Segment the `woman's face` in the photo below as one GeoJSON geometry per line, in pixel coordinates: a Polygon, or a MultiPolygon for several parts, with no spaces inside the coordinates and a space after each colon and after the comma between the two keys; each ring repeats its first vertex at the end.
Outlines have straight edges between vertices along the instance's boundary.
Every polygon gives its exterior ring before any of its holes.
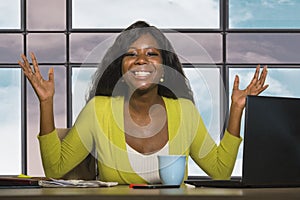
{"type": "Polygon", "coordinates": [[[124,79],[131,89],[134,91],[137,89],[140,90],[144,90],[156,87],[160,79],[163,75],[162,62],[162,58],[161,53],[159,50],[159,46],[154,38],[151,34],[144,34],[134,42],[130,45],[122,61],[122,71],[124,79]]]}

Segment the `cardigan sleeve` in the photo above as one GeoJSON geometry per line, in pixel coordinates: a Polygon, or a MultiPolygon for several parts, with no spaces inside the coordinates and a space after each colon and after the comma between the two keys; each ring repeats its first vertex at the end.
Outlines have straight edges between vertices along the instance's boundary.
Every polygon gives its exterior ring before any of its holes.
{"type": "Polygon", "coordinates": [[[229,179],[233,170],[235,163],[239,147],[242,139],[232,135],[226,130],[218,146],[208,132],[200,115],[196,108],[192,107],[192,115],[193,119],[194,119],[192,123],[197,123],[191,127],[198,127],[194,129],[196,129],[195,136],[192,142],[190,149],[190,154],[193,160],[213,179],[229,179]]]}
{"type": "Polygon", "coordinates": [[[39,136],[38,137],[43,165],[46,177],[56,178],[60,178],[80,163],[88,154],[91,151],[93,143],[92,131],[91,129],[93,121],[92,117],[93,115],[93,101],[92,101],[86,105],[86,106],[81,112],[78,117],[74,125],[70,130],[65,138],[61,142],[57,134],[57,130],[45,135],[39,136]]]}

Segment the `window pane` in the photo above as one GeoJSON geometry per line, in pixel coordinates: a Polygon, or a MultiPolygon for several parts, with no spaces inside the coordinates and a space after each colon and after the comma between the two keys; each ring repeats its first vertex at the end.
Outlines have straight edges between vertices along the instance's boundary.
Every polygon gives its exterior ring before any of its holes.
{"type": "Polygon", "coordinates": [[[3,63],[18,63],[16,62],[20,59],[20,55],[23,51],[23,39],[22,41],[23,36],[18,34],[0,34],[0,62],[3,63]]]}
{"type": "Polygon", "coordinates": [[[296,33],[260,33],[242,33],[244,34],[236,33],[231,33],[233,34],[228,34],[227,43],[228,44],[227,49],[227,62],[232,63],[295,63],[300,62],[299,52],[300,40],[300,34],[296,33]]]}
{"type": "Polygon", "coordinates": [[[268,0],[260,1],[262,0],[229,0],[229,28],[262,28],[273,29],[300,28],[300,17],[299,13],[300,5],[300,0],[284,0],[280,1],[268,0]]]}
{"type": "Polygon", "coordinates": [[[222,62],[222,54],[221,50],[222,46],[222,39],[221,34],[216,34],[194,33],[166,33],[166,35],[171,42],[174,48],[182,63],[208,63],[212,64],[222,62]]]}
{"type": "Polygon", "coordinates": [[[160,28],[219,28],[219,0],[189,0],[185,1],[179,0],[154,0],[150,1],[140,0],[126,0],[128,1],[118,0],[113,1],[109,0],[72,0],[72,22],[73,28],[125,28],[135,21],[140,20],[144,20],[160,28]]]}
{"type": "MultiPolygon", "coordinates": [[[[220,120],[220,108],[221,110],[220,102],[220,98],[221,90],[224,89],[221,85],[222,81],[221,82],[219,67],[212,68],[211,66],[208,68],[201,67],[199,68],[184,68],[185,73],[190,82],[192,90],[194,94],[195,103],[202,117],[208,131],[214,140],[218,143],[220,135],[221,128],[220,127],[224,124],[220,120]]],[[[189,159],[189,176],[206,176],[206,174],[200,169],[198,165],[193,162],[192,159],[189,159]]]]}
{"type": "Polygon", "coordinates": [[[20,69],[14,68],[0,68],[0,114],[0,138],[1,136],[0,145],[0,160],[2,161],[0,167],[0,175],[19,175],[22,171],[22,160],[21,154],[22,150],[21,133],[21,82],[20,69]]]}
{"type": "MultiPolygon", "coordinates": [[[[221,62],[222,58],[221,48],[222,46],[222,38],[220,34],[211,34],[187,33],[189,34],[181,33],[166,33],[166,35],[171,42],[176,52],[180,59],[184,63],[217,63],[221,62]]],[[[78,33],[70,34],[71,60],[72,62],[99,63],[103,57],[107,50],[113,43],[115,39],[118,34],[106,33],[84,33],[86,34],[78,33]]]]}
{"type": "MultiPolygon", "coordinates": [[[[268,68],[268,76],[265,84],[269,84],[269,88],[260,94],[263,96],[276,96],[295,97],[300,98],[300,87],[299,83],[300,77],[300,68],[268,68]]],[[[254,68],[230,68],[229,75],[229,89],[230,93],[233,86],[233,81],[236,74],[240,76],[240,89],[244,89],[250,82],[254,74],[255,70],[254,68]]],[[[243,145],[242,141],[239,151],[236,164],[233,173],[234,176],[242,176],[242,161],[243,145]]],[[[241,132],[241,136],[244,137],[244,114],[242,120],[241,132]]],[[[229,96],[229,100],[230,102],[231,92],[229,96]]]]}
{"type": "Polygon", "coordinates": [[[66,14],[66,1],[64,0],[27,0],[27,26],[28,30],[65,30],[66,14]]]}
{"type": "MultiPolygon", "coordinates": [[[[31,86],[27,81],[27,127],[27,160],[28,174],[32,176],[45,176],[42,168],[42,164],[37,137],[40,128],[39,123],[39,103],[38,99],[31,86]]],[[[67,114],[66,109],[67,111],[66,104],[66,97],[67,93],[66,88],[66,71],[64,66],[54,66],[55,80],[55,87],[54,106],[55,124],[57,128],[66,128],[66,118],[67,114]]],[[[48,80],[48,73],[49,67],[47,66],[40,65],[41,72],[44,79],[48,80]]]]}
{"type": "Polygon", "coordinates": [[[108,49],[113,43],[117,34],[109,33],[72,33],[70,36],[70,56],[71,62],[88,63],[99,63],[104,55],[108,49]]]}
{"type": "Polygon", "coordinates": [[[28,34],[28,52],[34,52],[37,57],[38,62],[54,63],[58,63],[65,62],[66,60],[66,43],[65,34],[60,34],[52,33],[54,34],[42,33],[31,33],[33,34],[28,34]]]}
{"type": "Polygon", "coordinates": [[[21,11],[20,0],[0,0],[0,11],[1,9],[0,16],[0,29],[21,29],[21,11]]]}
{"type": "Polygon", "coordinates": [[[97,68],[96,67],[92,68],[84,67],[73,67],[72,70],[72,115],[73,113],[72,119],[73,123],[74,123],[78,115],[83,107],[85,106],[86,102],[86,94],[87,96],[89,90],[90,84],[92,80],[91,76],[93,75],[97,68]]]}

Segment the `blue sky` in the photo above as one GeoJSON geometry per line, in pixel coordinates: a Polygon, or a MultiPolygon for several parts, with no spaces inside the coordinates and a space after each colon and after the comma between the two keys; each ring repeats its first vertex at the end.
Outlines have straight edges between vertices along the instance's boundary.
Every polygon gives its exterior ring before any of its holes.
{"type": "MultiPolygon", "coordinates": [[[[95,27],[99,26],[124,28],[137,19],[144,19],[154,25],[166,28],[176,28],[197,27],[216,28],[219,24],[219,9],[218,0],[190,0],[186,1],[176,0],[163,1],[159,0],[146,1],[147,9],[142,9],[136,1],[126,1],[128,7],[142,12],[127,12],[121,4],[126,2],[122,0],[74,0],[73,8],[74,12],[73,25],[79,27],[95,27]],[[119,15],[112,17],[111,12],[124,13],[119,15]],[[154,10],[157,15],[152,15],[154,10]],[[104,9],[102,5],[108,6],[104,9]]],[[[251,63],[252,68],[257,63],[300,63],[299,49],[300,43],[300,34],[233,34],[228,36],[228,60],[232,63],[251,63]]],[[[296,0],[229,0],[230,28],[300,28],[300,1],[296,0]]],[[[21,125],[19,121],[20,109],[20,73],[0,70],[0,109],[5,115],[0,115],[0,134],[8,133],[10,137],[5,141],[0,141],[0,152],[5,152],[4,143],[18,136],[19,130],[15,124],[21,125]]],[[[219,89],[216,83],[220,81],[216,68],[211,69],[203,69],[195,73],[185,70],[198,98],[197,104],[206,124],[214,137],[218,132],[218,127],[221,122],[217,120],[219,113],[215,108],[219,106],[217,102],[219,89]]],[[[195,34],[183,34],[181,39],[169,34],[171,40],[181,57],[194,62],[218,62],[222,60],[220,47],[222,42],[220,35],[216,34],[199,35],[195,34]],[[193,45],[186,45],[186,41],[192,41],[193,45]],[[203,48],[200,52],[199,47],[203,48]]],[[[270,68],[267,82],[271,87],[261,95],[268,95],[300,97],[300,70],[291,68],[283,69],[270,68]]],[[[61,29],[63,17],[63,6],[56,6],[61,4],[60,0],[47,1],[49,5],[42,7],[39,0],[28,0],[29,8],[38,12],[29,12],[28,20],[31,27],[38,27],[42,21],[42,28],[52,26],[61,29]]],[[[53,35],[40,36],[36,35],[30,36],[28,41],[29,49],[36,50],[39,62],[56,61],[64,61],[64,38],[63,34],[57,38],[53,35]]],[[[94,36],[84,36],[79,34],[70,35],[72,39],[71,48],[71,59],[77,62],[83,62],[97,44],[104,42],[108,35],[94,36]]],[[[10,35],[8,39],[0,34],[0,62],[16,64],[22,49],[21,37],[10,35]]],[[[19,0],[0,0],[0,28],[14,28],[20,26],[19,0]]],[[[27,94],[34,102],[27,104],[31,114],[29,118],[30,136],[34,142],[30,144],[30,162],[39,159],[38,148],[36,137],[38,130],[38,110],[36,99],[32,91],[27,94]]],[[[75,95],[84,96],[84,91],[90,77],[90,73],[79,69],[72,78],[76,83],[75,95]]],[[[235,74],[240,76],[241,84],[240,88],[244,88],[253,75],[254,69],[246,70],[237,68],[230,71],[230,91],[232,86],[232,81],[235,74]]],[[[61,68],[54,70],[58,73],[57,78],[60,85],[56,96],[65,98],[65,86],[63,80],[64,75],[62,65],[61,68]]],[[[65,105],[57,103],[56,108],[58,125],[64,126],[65,118],[65,105]]],[[[74,107],[74,118],[85,101],[79,99],[80,105],[74,107]]],[[[41,165],[38,169],[32,169],[32,173],[39,176],[41,165]]],[[[191,168],[191,174],[200,172],[195,168],[191,168]]],[[[240,174],[239,168],[234,172],[240,174]]],[[[4,170],[0,166],[0,171],[4,170]]]]}
{"type": "Polygon", "coordinates": [[[299,13],[300,1],[296,0],[229,0],[229,18],[230,16],[229,27],[232,28],[300,28],[300,17],[299,13]]]}

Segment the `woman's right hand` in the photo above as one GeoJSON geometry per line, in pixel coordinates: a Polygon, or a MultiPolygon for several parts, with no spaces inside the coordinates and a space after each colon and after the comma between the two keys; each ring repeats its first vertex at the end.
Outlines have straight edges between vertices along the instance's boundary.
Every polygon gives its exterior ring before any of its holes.
{"type": "Polygon", "coordinates": [[[32,59],[33,69],[31,67],[26,56],[22,53],[21,57],[23,61],[24,62],[18,61],[18,63],[21,67],[25,75],[31,84],[36,93],[38,97],[40,102],[46,102],[50,100],[52,101],[54,96],[55,89],[54,82],[54,72],[53,68],[50,68],[48,72],[48,80],[43,79],[40,72],[37,60],[34,54],[30,52],[31,61],[32,59]]]}

